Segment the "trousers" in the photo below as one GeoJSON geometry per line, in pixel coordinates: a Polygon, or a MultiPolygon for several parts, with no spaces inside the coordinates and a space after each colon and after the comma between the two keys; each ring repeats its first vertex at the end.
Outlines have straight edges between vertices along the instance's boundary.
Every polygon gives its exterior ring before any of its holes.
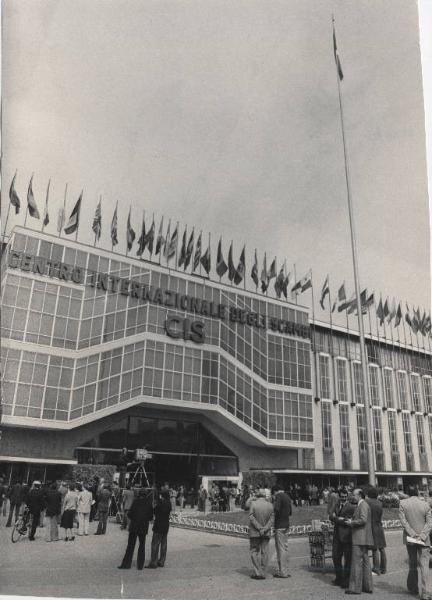
{"type": "Polygon", "coordinates": [[[282,576],[288,576],[288,534],[289,528],[284,528],[282,529],[275,529],[275,545],[277,557],[278,566],[279,574],[282,576]]]}
{"type": "Polygon", "coordinates": [[[11,501],[10,500],[9,512],[6,527],[10,527],[12,524],[12,520],[14,515],[14,522],[16,521],[19,515],[21,504],[21,502],[11,501]],[[15,515],[12,514],[15,513],[15,515]]]}
{"type": "Polygon", "coordinates": [[[145,558],[145,546],[146,534],[142,533],[138,533],[134,531],[130,531],[128,537],[128,542],[126,550],[121,566],[126,568],[130,568],[132,564],[133,556],[135,548],[137,537],[139,538],[139,543],[137,559],[137,568],[141,570],[144,566],[145,558]]]}
{"type": "Polygon", "coordinates": [[[168,533],[163,533],[153,532],[152,540],[151,545],[151,565],[157,565],[163,567],[166,559],[167,549],[167,537],[168,533]]]}
{"type": "Polygon", "coordinates": [[[80,535],[84,535],[82,534],[88,535],[89,531],[89,519],[90,513],[83,513],[79,512],[78,515],[78,519],[79,525],[78,534],[80,535]]]}
{"type": "Polygon", "coordinates": [[[344,587],[348,586],[349,582],[352,557],[352,549],[353,547],[351,541],[345,543],[340,541],[335,535],[333,542],[333,560],[336,578],[336,584],[340,585],[344,587]]]}
{"type": "Polygon", "coordinates": [[[352,554],[350,574],[349,585],[349,590],[360,594],[363,591],[368,592],[373,590],[372,575],[371,567],[368,554],[368,547],[364,546],[352,545],[352,554]]]}
{"type": "Polygon", "coordinates": [[[269,545],[270,537],[250,537],[250,553],[251,559],[254,569],[255,575],[260,576],[265,576],[267,568],[269,556],[269,545]]]}
{"type": "Polygon", "coordinates": [[[29,539],[34,539],[37,527],[39,526],[40,518],[41,511],[36,511],[31,513],[32,515],[32,519],[31,528],[29,534],[29,539]]]}
{"type": "Polygon", "coordinates": [[[379,548],[372,551],[373,563],[373,567],[375,572],[381,573],[385,573],[387,569],[387,560],[386,555],[385,548],[379,548]]]}
{"type": "Polygon", "coordinates": [[[429,547],[424,547],[413,544],[407,544],[406,548],[408,553],[409,569],[407,581],[407,587],[408,591],[419,594],[421,599],[430,595],[429,570],[429,547]]]}
{"type": "Polygon", "coordinates": [[[106,534],[108,515],[108,511],[100,511],[99,509],[99,519],[97,531],[96,533],[99,534],[106,534]]]}
{"type": "Polygon", "coordinates": [[[58,518],[55,514],[55,516],[46,516],[46,538],[45,538],[47,542],[53,541],[57,541],[59,539],[58,522],[58,518]]]}

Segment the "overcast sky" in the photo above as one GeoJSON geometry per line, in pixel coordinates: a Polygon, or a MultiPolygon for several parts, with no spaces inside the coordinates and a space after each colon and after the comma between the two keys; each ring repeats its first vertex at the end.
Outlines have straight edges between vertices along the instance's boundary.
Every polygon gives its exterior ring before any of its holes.
{"type": "MultiPolygon", "coordinates": [[[[413,0],[189,0],[104,0],[4,0],[3,9],[3,181],[6,192],[17,168],[17,190],[25,206],[28,182],[33,171],[35,198],[42,213],[47,183],[51,177],[50,223],[45,231],[55,233],[57,208],[62,205],[65,182],[68,186],[68,215],[83,188],[84,194],[79,240],[92,244],[91,222],[98,198],[102,194],[103,247],[110,248],[109,227],[116,200],[119,204],[119,251],[124,251],[126,221],[129,204],[138,235],[143,208],[159,222],[161,215],[212,235],[213,247],[222,234],[226,255],[230,240],[234,240],[235,262],[245,242],[249,263],[254,250],[295,267],[299,277],[311,267],[317,292],[329,272],[333,296],[344,279],[352,292],[352,266],[336,78],[332,47],[331,14],[335,14],[339,52],[345,77],[342,86],[353,198],[357,225],[361,286],[423,307],[430,306],[429,227],[422,90],[417,7],[413,0]]],[[[10,216],[8,227],[24,221],[24,210],[18,217],[10,216]]],[[[9,197],[3,192],[2,223],[9,197]]],[[[319,308],[316,317],[326,318],[319,308]]],[[[38,226],[30,217],[27,225],[38,226]]]]}

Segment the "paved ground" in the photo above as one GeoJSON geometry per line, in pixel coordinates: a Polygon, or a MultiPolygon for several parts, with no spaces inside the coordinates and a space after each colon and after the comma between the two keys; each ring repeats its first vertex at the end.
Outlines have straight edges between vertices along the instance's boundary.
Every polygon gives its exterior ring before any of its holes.
{"type": "MultiPolygon", "coordinates": [[[[163,569],[138,571],[134,568],[129,571],[118,571],[128,535],[115,524],[110,524],[107,536],[78,537],[74,542],[46,543],[43,538],[44,529],[39,529],[35,543],[25,539],[13,545],[10,540],[11,529],[5,529],[2,516],[0,522],[0,594],[34,595],[87,598],[134,598],[164,600],[239,600],[284,599],[291,597],[296,600],[334,600],[347,598],[341,589],[331,586],[333,575],[308,572],[308,543],[306,538],[290,539],[292,579],[278,580],[270,576],[266,581],[254,581],[250,579],[251,571],[247,540],[215,534],[170,528],[167,563],[163,569]]],[[[401,542],[401,531],[387,533],[389,569],[387,576],[374,577],[376,600],[400,600],[409,598],[405,591],[407,563],[405,549],[401,542]]],[[[275,553],[272,541],[271,573],[274,569],[275,553]]],[[[151,541],[147,538],[147,551],[151,541]]]]}

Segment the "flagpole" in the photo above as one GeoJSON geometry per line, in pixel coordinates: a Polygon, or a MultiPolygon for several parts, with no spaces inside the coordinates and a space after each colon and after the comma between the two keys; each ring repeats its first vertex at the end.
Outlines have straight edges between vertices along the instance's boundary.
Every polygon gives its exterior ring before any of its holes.
{"type": "MultiPolygon", "coordinates": [[[[336,70],[340,115],[340,119],[344,157],[345,175],[348,210],[351,236],[352,255],[355,287],[357,305],[360,345],[360,352],[361,356],[364,392],[365,396],[364,400],[367,441],[368,445],[368,467],[369,483],[374,487],[376,483],[374,448],[372,432],[372,421],[370,405],[370,396],[367,359],[364,331],[363,317],[361,309],[361,305],[359,275],[354,215],[352,203],[349,172],[347,148],[344,124],[343,108],[339,73],[336,70]]],[[[333,31],[335,21],[333,15],[333,31]]]]}
{"type": "MultiPolygon", "coordinates": [[[[329,275],[327,275],[327,280],[329,292],[328,294],[329,298],[329,311],[330,331],[331,351],[332,359],[332,363],[334,363],[333,359],[334,355],[334,351],[333,330],[333,322],[331,308],[332,305],[331,300],[330,282],[329,275]]],[[[336,381],[335,377],[333,381],[336,381]]]]}
{"type": "Polygon", "coordinates": [[[68,186],[68,183],[66,183],[65,188],[63,206],[63,212],[61,216],[61,225],[60,229],[57,236],[61,238],[61,234],[65,220],[66,214],[66,202],[68,186]]]}

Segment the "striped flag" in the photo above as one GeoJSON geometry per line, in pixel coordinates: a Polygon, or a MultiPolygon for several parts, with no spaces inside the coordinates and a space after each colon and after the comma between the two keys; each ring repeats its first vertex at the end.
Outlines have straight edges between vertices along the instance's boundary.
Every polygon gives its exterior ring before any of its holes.
{"type": "Polygon", "coordinates": [[[79,225],[80,214],[83,191],[82,191],[74,207],[67,223],[64,229],[65,234],[70,234],[78,231],[79,225]]]}
{"type": "Polygon", "coordinates": [[[127,250],[130,251],[131,249],[136,236],[135,232],[132,227],[131,224],[131,206],[130,208],[127,221],[127,229],[126,233],[127,245],[127,250]]]}
{"type": "Polygon", "coordinates": [[[118,203],[116,205],[111,224],[111,237],[112,245],[113,247],[118,244],[118,219],[117,215],[118,203]]]}
{"type": "Polygon", "coordinates": [[[94,217],[92,227],[92,229],[95,234],[96,241],[97,240],[99,240],[101,236],[101,228],[102,224],[101,219],[101,200],[100,198],[98,205],[97,205],[94,217]]]}
{"type": "Polygon", "coordinates": [[[29,183],[27,195],[27,201],[28,211],[31,217],[38,219],[40,219],[40,215],[36,204],[32,187],[33,175],[32,175],[29,183]]]}
{"type": "Polygon", "coordinates": [[[333,304],[331,312],[333,313],[342,303],[346,301],[346,297],[345,284],[344,282],[340,287],[338,291],[337,297],[333,304]]]}
{"type": "Polygon", "coordinates": [[[309,271],[302,279],[297,282],[296,282],[291,291],[292,296],[298,295],[302,293],[313,286],[312,285],[311,273],[309,271]]]}
{"type": "Polygon", "coordinates": [[[10,203],[15,207],[15,213],[19,215],[20,209],[20,204],[21,206],[20,200],[17,193],[15,189],[15,181],[17,173],[16,172],[12,180],[9,192],[10,203]]]}

